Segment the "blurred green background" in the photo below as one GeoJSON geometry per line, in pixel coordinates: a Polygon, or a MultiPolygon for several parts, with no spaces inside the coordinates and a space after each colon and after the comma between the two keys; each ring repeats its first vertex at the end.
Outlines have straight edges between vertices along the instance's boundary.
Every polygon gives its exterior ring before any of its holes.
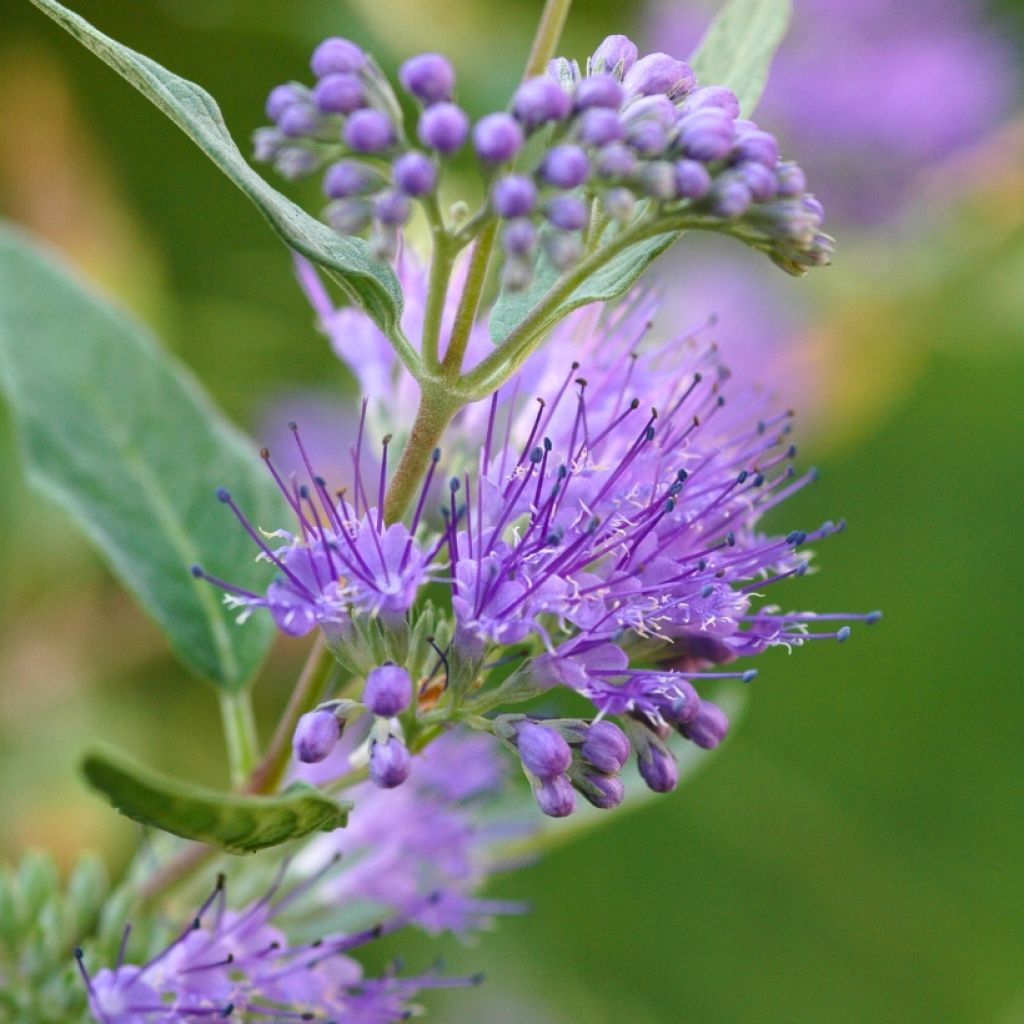
{"type": "MultiPolygon", "coordinates": [[[[822,480],[783,510],[778,526],[846,516],[848,532],[819,546],[822,573],[803,583],[799,599],[816,608],[885,609],[884,623],[840,648],[830,644],[766,656],[740,727],[684,787],[555,852],[539,865],[498,880],[492,891],[532,901],[532,915],[508,920],[475,947],[444,946],[452,970],[487,970],[484,988],[432,999],[441,1021],[705,1024],[732,1022],[1024,1023],[1024,676],[1020,660],[1024,508],[1024,128],[1010,120],[936,170],[910,211],[884,225],[840,230],[837,266],[804,282],[771,279],[800,312],[798,354],[814,353],[802,450],[822,467],[822,480]]],[[[291,276],[287,255],[250,205],[182,135],[127,86],[24,2],[3,0],[0,34],[0,211],[44,235],[156,329],[240,423],[257,433],[269,405],[298,390],[350,395],[352,381],[326,350],[291,276]]],[[[73,770],[83,740],[100,735],[159,765],[219,784],[225,778],[215,697],[170,660],[161,639],[62,515],[25,490],[7,418],[0,422],[0,493],[6,549],[0,594],[0,857],[45,844],[67,865],[84,846],[101,847],[115,864],[125,857],[136,833],[80,787],[73,770]]],[[[303,75],[309,50],[322,36],[340,32],[372,47],[386,68],[419,49],[445,49],[460,68],[460,99],[475,115],[503,105],[518,76],[540,4],[416,0],[79,0],[74,7],[104,30],[211,90],[239,139],[261,123],[262,100],[271,84],[303,75]]],[[[644,7],[585,1],[574,9],[562,51],[582,57],[610,30],[643,32],[644,7]]],[[[266,722],[281,704],[305,645],[281,641],[256,696],[266,722]]],[[[975,13],[1020,53],[1020,10],[1008,2],[975,13]]],[[[689,239],[673,273],[701,263],[703,239],[689,239]]],[[[436,942],[406,951],[411,965],[436,955],[436,942]]]]}

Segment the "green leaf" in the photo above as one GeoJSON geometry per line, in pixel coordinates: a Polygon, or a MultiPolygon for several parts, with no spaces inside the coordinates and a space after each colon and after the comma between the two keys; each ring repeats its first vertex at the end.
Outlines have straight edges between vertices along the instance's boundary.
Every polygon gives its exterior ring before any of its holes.
{"type": "Polygon", "coordinates": [[[30,482],[65,509],[103,553],[114,571],[164,630],[177,656],[202,676],[228,691],[242,688],[253,675],[273,639],[273,625],[262,617],[239,627],[214,587],[191,576],[190,566],[197,562],[243,586],[258,588],[267,582],[267,567],[254,562],[255,547],[214,493],[219,485],[227,486],[258,523],[272,528],[284,521],[284,503],[250,442],[223,417],[190,374],[167,354],[143,326],[85,288],[65,266],[22,234],[0,223],[0,385],[12,407],[30,482]]]}
{"type": "Polygon", "coordinates": [[[101,749],[88,754],[83,761],[82,770],[90,785],[106,796],[119,812],[136,821],[185,838],[218,846],[231,853],[242,854],[270,847],[320,831],[331,831],[346,826],[351,802],[336,802],[306,783],[297,783],[278,796],[255,796],[231,794],[160,775],[117,752],[101,749]]]}
{"type": "MultiPolygon", "coordinates": [[[[679,232],[670,232],[637,243],[616,254],[589,276],[566,298],[551,309],[537,333],[543,333],[573,310],[596,301],[608,301],[620,296],[633,286],[648,266],[678,238],[679,232]]],[[[492,341],[496,344],[501,344],[541,300],[558,278],[558,272],[543,255],[538,262],[534,278],[526,289],[516,292],[503,290],[491,311],[488,324],[492,341]]]]}
{"type": "Polygon", "coordinates": [[[772,59],[785,34],[791,15],[791,0],[729,0],[707,30],[690,62],[701,83],[705,85],[723,85],[732,89],[739,99],[743,117],[751,117],[764,89],[772,59]]]}
{"type": "Polygon", "coordinates": [[[400,320],[402,297],[400,285],[390,266],[372,258],[364,240],[341,237],[274,189],[248,165],[229,133],[216,102],[205,90],[100,32],[95,27],[54,0],[30,0],[35,5],[134,86],[178,126],[211,158],[216,165],[254,202],[284,241],[311,260],[327,269],[353,302],[359,304],[389,337],[400,320]]]}

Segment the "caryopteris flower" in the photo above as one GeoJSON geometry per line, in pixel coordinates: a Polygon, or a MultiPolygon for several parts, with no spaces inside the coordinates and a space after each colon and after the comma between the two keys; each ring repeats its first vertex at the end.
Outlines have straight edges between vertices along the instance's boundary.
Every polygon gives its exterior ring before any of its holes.
{"type": "Polygon", "coordinates": [[[765,600],[784,580],[805,575],[810,544],[842,529],[842,522],[778,534],[762,532],[761,516],[814,479],[814,472],[797,473],[790,435],[792,414],[755,390],[729,396],[728,375],[713,345],[686,335],[655,345],[646,336],[655,300],[642,295],[615,310],[584,309],[562,321],[550,342],[487,402],[466,408],[455,424],[448,486],[439,487],[436,454],[407,524],[385,525],[378,511],[387,475],[388,436],[383,439],[375,505],[367,496],[358,440],[353,450],[353,499],[330,493],[311,466],[305,482],[283,479],[266,457],[300,524],[296,531],[270,534],[275,547],[233,507],[278,576],[263,595],[230,589],[228,599],[244,609],[267,606],[283,628],[297,634],[321,625],[342,660],[370,683],[362,702],[397,709],[393,718],[377,717],[369,742],[369,775],[379,786],[399,785],[414,770],[406,750],[423,730],[462,721],[491,732],[518,753],[542,809],[556,816],[572,811],[574,788],[597,806],[612,807],[622,798],[613,759],[587,756],[588,719],[540,722],[498,714],[504,706],[561,685],[590,699],[597,721],[617,719],[632,743],[643,779],[658,792],[673,788],[677,774],[666,740],[672,731],[701,747],[716,747],[727,731],[726,717],[696,689],[716,680],[752,680],[755,669],[721,667],[780,645],[791,649],[816,638],[847,639],[850,619],[872,622],[879,616],[788,612],[765,600]],[[405,674],[414,680],[415,700],[405,706],[405,674]],[[382,687],[375,672],[396,677],[382,687]],[[381,665],[381,648],[394,665],[381,665]]]}
{"type": "Polygon", "coordinates": [[[398,231],[412,215],[414,202],[422,202],[433,223],[442,217],[436,196],[446,161],[471,139],[488,198],[469,218],[453,218],[451,229],[465,242],[493,218],[501,219],[505,285],[515,290],[529,283],[539,250],[560,271],[578,262],[588,230],[620,230],[642,222],[654,228],[703,227],[727,232],[768,253],[776,263],[794,275],[829,261],[832,240],[821,231],[823,213],[797,164],[781,160],[775,138],[741,115],[736,95],[721,86],[699,86],[690,66],[661,52],[639,57],[636,46],[624,36],[611,36],[589,58],[584,75],[575,61],[557,58],[546,72],[519,85],[506,112],[489,113],[473,124],[453,99],[457,80],[451,64],[439,53],[415,56],[403,63],[398,80],[420,109],[414,129],[407,127],[393,88],[372,59],[347,40],[330,39],[315,51],[312,66],[318,80],[311,89],[294,82],[273,88],[265,110],[275,126],[258,130],[255,140],[256,159],[271,161],[288,178],[323,172],[323,189],[331,200],[324,217],[343,235],[368,230],[376,255],[389,259],[397,253],[398,231]],[[525,168],[510,168],[529,138],[544,135],[544,145],[525,168]],[[326,62],[318,57],[326,46],[360,58],[326,62]],[[413,133],[423,149],[414,148],[409,139],[413,133]]]}
{"type": "MultiPolygon", "coordinates": [[[[295,902],[321,881],[319,873],[281,894],[281,877],[257,902],[238,910],[228,908],[223,876],[202,906],[170,943],[141,965],[124,962],[130,929],[126,929],[117,964],[90,974],[80,950],[77,954],[93,1015],[102,1024],[173,1024],[214,1020],[343,1021],[355,1024],[380,1024],[407,1019],[414,1009],[408,1001],[423,989],[474,984],[479,978],[450,978],[434,972],[404,978],[392,970],[379,977],[368,977],[352,954],[363,946],[408,926],[415,916],[413,910],[396,914],[371,927],[327,936],[311,942],[291,942],[278,922],[295,902]]],[[[425,907],[439,898],[431,894],[421,901],[425,907]]]]}

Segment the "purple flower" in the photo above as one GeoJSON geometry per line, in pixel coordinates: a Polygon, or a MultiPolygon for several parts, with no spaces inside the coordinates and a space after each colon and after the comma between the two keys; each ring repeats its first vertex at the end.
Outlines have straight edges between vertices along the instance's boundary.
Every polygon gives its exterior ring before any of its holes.
{"type": "Polygon", "coordinates": [[[325,40],[318,45],[313,53],[310,64],[311,69],[316,76],[322,77],[332,73],[352,73],[360,71],[366,65],[366,56],[360,47],[349,40],[339,37],[333,37],[325,40]]]}
{"type": "Polygon", "coordinates": [[[402,666],[389,663],[374,668],[368,675],[364,686],[363,701],[367,708],[376,715],[390,717],[398,714],[406,709],[413,699],[413,683],[408,671],[402,666]]]}
{"type": "Polygon", "coordinates": [[[575,104],[578,109],[595,108],[608,108],[617,111],[625,99],[625,93],[619,81],[610,74],[597,73],[584,79],[578,84],[575,93],[575,104]]]}
{"type": "Polygon", "coordinates": [[[546,153],[540,167],[540,173],[548,183],[564,189],[573,189],[584,183],[589,173],[589,162],[586,152],[577,145],[563,144],[554,147],[546,153]]]}
{"type": "Polygon", "coordinates": [[[607,774],[613,774],[622,768],[629,756],[630,750],[628,739],[619,727],[610,721],[604,720],[595,723],[588,728],[581,750],[582,754],[596,769],[607,774]]]}
{"type": "Polygon", "coordinates": [[[648,96],[658,94],[662,94],[674,99],[683,96],[695,86],[696,78],[692,70],[687,64],[664,53],[654,53],[645,56],[637,61],[626,74],[623,83],[626,92],[648,96]]]}
{"type": "Polygon", "coordinates": [[[370,740],[369,773],[371,781],[377,786],[383,789],[392,789],[404,783],[409,776],[412,769],[412,758],[408,749],[401,740],[394,736],[390,736],[382,742],[370,740]]]}
{"type": "Polygon", "coordinates": [[[620,77],[630,71],[638,58],[638,47],[624,35],[612,35],[605,38],[588,61],[588,75],[594,75],[603,72],[610,74],[616,74],[620,77]]]}
{"type": "Polygon", "coordinates": [[[455,83],[455,70],[445,56],[435,53],[425,53],[407,59],[399,69],[399,78],[402,84],[409,92],[428,105],[450,99],[455,83]]]}
{"type": "Polygon", "coordinates": [[[319,80],[312,90],[313,98],[320,110],[326,113],[350,114],[363,105],[366,100],[362,85],[356,76],[348,73],[332,73],[319,80]]]}
{"type": "Polygon", "coordinates": [[[492,199],[495,209],[500,217],[513,218],[525,216],[532,212],[537,196],[537,190],[532,180],[524,175],[509,174],[497,181],[492,190],[492,199]]]}
{"type": "Polygon", "coordinates": [[[446,155],[455,152],[466,140],[469,130],[469,119],[465,112],[454,104],[445,102],[433,105],[424,110],[418,122],[418,136],[423,144],[446,155]]]}
{"type": "Polygon", "coordinates": [[[399,157],[393,164],[393,173],[396,185],[406,194],[412,196],[421,196],[433,191],[437,180],[437,169],[433,161],[423,153],[411,151],[399,157]]]}
{"type": "Polygon", "coordinates": [[[566,117],[571,110],[572,100],[558,82],[547,76],[539,76],[530,79],[519,86],[513,99],[513,113],[528,130],[534,129],[548,122],[560,120],[566,117]]]}
{"type": "Polygon", "coordinates": [[[474,147],[479,157],[487,163],[498,164],[512,159],[520,150],[524,142],[523,130],[512,115],[502,112],[486,115],[478,121],[473,130],[474,147]]]}
{"type": "Polygon", "coordinates": [[[344,138],[347,144],[358,153],[371,154],[379,153],[391,146],[395,139],[394,127],[389,117],[381,111],[374,109],[362,109],[354,112],[344,126],[344,138]]]}
{"type": "Polygon", "coordinates": [[[551,817],[559,818],[568,816],[575,810],[576,804],[575,790],[566,775],[557,775],[550,778],[539,780],[534,786],[534,795],[538,805],[543,813],[551,817]]]}
{"type": "Polygon", "coordinates": [[[584,200],[574,195],[560,195],[553,198],[547,205],[545,209],[545,215],[554,226],[567,231],[579,231],[585,226],[587,218],[587,208],[584,200]]]}
{"type": "Polygon", "coordinates": [[[296,758],[303,763],[317,763],[326,760],[341,736],[341,728],[338,720],[332,710],[318,709],[302,715],[297,725],[293,738],[293,748],[296,758]]]}
{"type": "Polygon", "coordinates": [[[516,739],[519,756],[525,768],[541,780],[549,779],[565,773],[571,764],[572,753],[567,741],[554,729],[528,720],[519,725],[516,739]]]}

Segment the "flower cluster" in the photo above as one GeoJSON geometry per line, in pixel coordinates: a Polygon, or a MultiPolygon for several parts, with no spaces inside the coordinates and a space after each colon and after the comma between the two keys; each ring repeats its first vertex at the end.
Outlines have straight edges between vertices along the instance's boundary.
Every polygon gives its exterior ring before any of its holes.
{"type": "Polygon", "coordinates": [[[309,466],[307,483],[283,479],[266,457],[300,524],[274,547],[233,507],[279,575],[263,595],[230,589],[228,599],[244,610],[266,606],[284,629],[297,634],[320,625],[342,658],[367,681],[361,702],[378,716],[370,737],[381,766],[370,771],[380,786],[401,782],[409,774],[402,743],[429,726],[462,720],[489,730],[517,750],[543,810],[560,815],[573,809],[573,787],[600,807],[618,803],[617,765],[595,761],[584,752],[590,722],[511,722],[486,715],[551,687],[568,687],[592,701],[596,720],[618,719],[632,743],[641,775],[652,789],[666,792],[677,780],[668,739],[672,731],[703,748],[717,746],[728,728],[725,713],[696,689],[720,679],[753,679],[754,670],[722,667],[775,646],[795,647],[815,638],[847,639],[850,627],[834,620],[876,621],[878,613],[856,616],[783,611],[760,600],[770,587],[807,572],[809,544],[841,530],[842,522],[776,535],[760,531],[760,517],[815,478],[794,469],[790,410],[776,410],[765,395],[749,391],[727,401],[728,375],[714,347],[688,336],[653,345],[645,338],[654,300],[642,295],[612,313],[586,309],[564,320],[548,348],[537,353],[488,403],[466,408],[457,426],[467,438],[483,438],[477,457],[452,455],[460,470],[440,486],[435,455],[408,524],[385,524],[378,510],[386,479],[388,436],[383,439],[376,508],[368,501],[358,442],[352,450],[353,500],[331,494],[309,466]],[[436,648],[412,644],[429,584],[436,648]],[[381,641],[367,623],[380,630],[394,666],[381,665],[381,641]]]}
{"type": "Polygon", "coordinates": [[[396,255],[398,232],[412,214],[414,201],[422,201],[431,220],[441,222],[436,195],[444,162],[470,141],[489,194],[483,207],[453,228],[464,242],[493,217],[501,219],[505,285],[514,289],[530,283],[539,247],[558,270],[567,270],[580,259],[586,245],[638,221],[668,229],[686,226],[723,228],[768,253],[775,262],[794,275],[829,261],[832,241],[821,230],[824,215],[798,164],[781,160],[776,138],[741,116],[738,100],[729,89],[712,85],[700,87],[690,66],[661,52],[640,57],[636,46],[624,36],[610,36],[588,60],[584,76],[575,61],[555,59],[546,74],[526,80],[515,92],[508,111],[488,113],[471,126],[467,113],[452,101],[456,75],[447,58],[433,52],[412,57],[401,66],[398,79],[419,109],[415,132],[420,147],[410,144],[399,100],[372,58],[349,40],[332,37],[316,48],[310,65],[318,80],[312,89],[294,82],[274,87],[267,101],[267,115],[275,124],[255,133],[256,156],[292,178],[323,171],[323,189],[331,201],[324,216],[342,234],[357,234],[370,227],[372,247],[382,259],[396,255]],[[545,148],[520,169],[512,169],[532,136],[544,134],[545,148]]]}
{"type": "Polygon", "coordinates": [[[423,989],[474,984],[479,978],[447,978],[433,971],[416,977],[401,977],[393,970],[379,977],[365,977],[362,966],[350,955],[354,950],[409,925],[410,914],[398,914],[373,927],[301,943],[291,943],[275,920],[321,879],[316,875],[280,895],[281,876],[263,897],[242,910],[228,909],[223,875],[206,901],[173,940],[141,966],[124,962],[129,929],[125,933],[116,966],[89,974],[81,950],[77,954],[93,1014],[101,1024],[174,1024],[212,1020],[342,1020],[356,1024],[383,1024],[407,1019],[413,1010],[408,1000],[423,989]]]}

